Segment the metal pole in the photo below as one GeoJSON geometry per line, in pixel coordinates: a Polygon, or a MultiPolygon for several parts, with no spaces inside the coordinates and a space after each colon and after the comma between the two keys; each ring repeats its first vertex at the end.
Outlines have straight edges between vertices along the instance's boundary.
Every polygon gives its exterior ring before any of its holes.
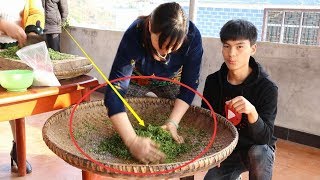
{"type": "Polygon", "coordinates": [[[198,0],[190,0],[189,3],[189,19],[194,23],[196,23],[197,11],[197,6],[198,0]]]}
{"type": "Polygon", "coordinates": [[[286,11],[281,11],[283,12],[282,17],[281,30],[279,43],[283,43],[285,26],[284,28],[285,25],[284,20],[285,22],[285,17],[286,11]]]}

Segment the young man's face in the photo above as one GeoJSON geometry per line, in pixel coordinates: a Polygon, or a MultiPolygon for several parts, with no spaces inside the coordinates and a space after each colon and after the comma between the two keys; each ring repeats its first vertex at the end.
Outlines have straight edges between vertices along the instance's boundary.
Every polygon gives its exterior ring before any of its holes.
{"type": "Polygon", "coordinates": [[[250,56],[254,54],[256,51],[256,44],[255,44],[251,46],[249,40],[238,40],[232,41],[234,40],[229,40],[224,43],[223,42],[222,52],[224,59],[225,62],[227,66],[230,71],[236,71],[241,70],[249,66],[249,62],[250,56]]]}

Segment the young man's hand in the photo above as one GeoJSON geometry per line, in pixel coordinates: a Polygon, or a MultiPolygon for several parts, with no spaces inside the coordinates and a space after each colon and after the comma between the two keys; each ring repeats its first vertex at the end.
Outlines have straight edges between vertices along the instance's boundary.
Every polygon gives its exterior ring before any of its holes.
{"type": "Polygon", "coordinates": [[[0,24],[1,29],[4,33],[12,38],[16,39],[18,41],[19,45],[20,46],[21,46],[26,42],[27,36],[23,28],[16,24],[5,20],[3,19],[1,19],[0,24]]]}
{"type": "Polygon", "coordinates": [[[142,137],[136,136],[132,141],[128,147],[131,154],[138,160],[146,164],[158,163],[163,162],[165,158],[165,154],[158,149],[159,147],[159,145],[154,142],[149,138],[142,137]]]}
{"type": "Polygon", "coordinates": [[[248,120],[251,124],[256,122],[258,118],[258,114],[255,108],[247,99],[242,96],[238,96],[226,102],[226,104],[230,107],[234,108],[234,110],[238,113],[243,113],[248,115],[248,120]]]}

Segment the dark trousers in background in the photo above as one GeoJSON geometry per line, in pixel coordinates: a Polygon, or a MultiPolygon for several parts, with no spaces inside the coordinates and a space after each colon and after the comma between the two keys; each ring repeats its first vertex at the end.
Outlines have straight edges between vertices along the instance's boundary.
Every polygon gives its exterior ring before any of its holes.
{"type": "Polygon", "coordinates": [[[245,171],[249,171],[249,180],[272,180],[272,175],[273,167],[275,156],[275,151],[273,147],[266,145],[254,145],[248,150],[236,150],[232,152],[230,156],[220,164],[220,167],[215,167],[209,170],[205,176],[203,180],[238,180],[240,175],[245,171]]]}
{"type": "Polygon", "coordinates": [[[153,85],[141,86],[137,84],[130,82],[130,83],[126,96],[129,97],[145,97],[148,92],[153,92],[157,97],[171,99],[175,99],[177,95],[179,92],[179,88],[180,86],[176,84],[172,84],[163,86],[155,86],[153,85]]]}
{"type": "Polygon", "coordinates": [[[57,34],[45,34],[45,38],[47,45],[47,47],[60,52],[60,33],[55,33],[57,34]]]}

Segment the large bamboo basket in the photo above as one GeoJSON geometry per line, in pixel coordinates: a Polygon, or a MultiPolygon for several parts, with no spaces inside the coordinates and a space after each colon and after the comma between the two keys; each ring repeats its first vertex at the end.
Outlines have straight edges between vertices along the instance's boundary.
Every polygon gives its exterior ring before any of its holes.
{"type": "MultiPolygon", "coordinates": [[[[174,163],[145,165],[135,161],[119,159],[108,153],[100,154],[94,150],[104,138],[111,136],[115,131],[107,117],[107,111],[102,100],[80,104],[74,114],[72,126],[73,130],[73,134],[79,146],[92,158],[102,163],[108,167],[117,169],[125,172],[142,173],[158,172],[172,169],[185,164],[199,155],[208,144],[213,132],[214,122],[209,111],[199,107],[191,106],[181,121],[179,130],[183,128],[193,128],[196,133],[184,132],[179,133],[184,137],[191,136],[195,142],[200,141],[205,142],[203,146],[177,158],[174,163]],[[206,132],[204,139],[198,139],[197,135],[199,131],[206,132]]],[[[192,175],[199,171],[206,170],[215,166],[229,156],[236,146],[238,139],[238,134],[236,128],[228,121],[224,117],[217,115],[218,124],[216,137],[212,146],[204,156],[181,168],[164,174],[154,174],[146,176],[120,173],[97,165],[89,160],[82,154],[77,149],[72,142],[69,132],[69,120],[72,108],[69,108],[56,113],[47,120],[42,130],[43,138],[48,147],[58,156],[71,165],[86,171],[118,178],[153,178],[151,179],[165,178],[182,177],[192,175]]],[[[174,101],[166,99],[152,98],[127,98],[128,102],[137,113],[145,122],[146,124],[150,123],[153,125],[161,125],[165,122],[161,119],[168,117],[172,109],[174,101]]],[[[133,116],[128,112],[130,120],[134,126],[137,126],[137,122],[133,116]]]]}
{"type": "MultiPolygon", "coordinates": [[[[58,60],[52,60],[54,73],[58,79],[67,79],[75,77],[89,73],[92,70],[93,66],[90,62],[90,61],[83,57],[76,56],[76,57],[72,59],[58,60]]],[[[0,70],[22,69],[28,69],[32,70],[33,69],[20,60],[11,59],[3,58],[0,57],[0,70]]]]}

